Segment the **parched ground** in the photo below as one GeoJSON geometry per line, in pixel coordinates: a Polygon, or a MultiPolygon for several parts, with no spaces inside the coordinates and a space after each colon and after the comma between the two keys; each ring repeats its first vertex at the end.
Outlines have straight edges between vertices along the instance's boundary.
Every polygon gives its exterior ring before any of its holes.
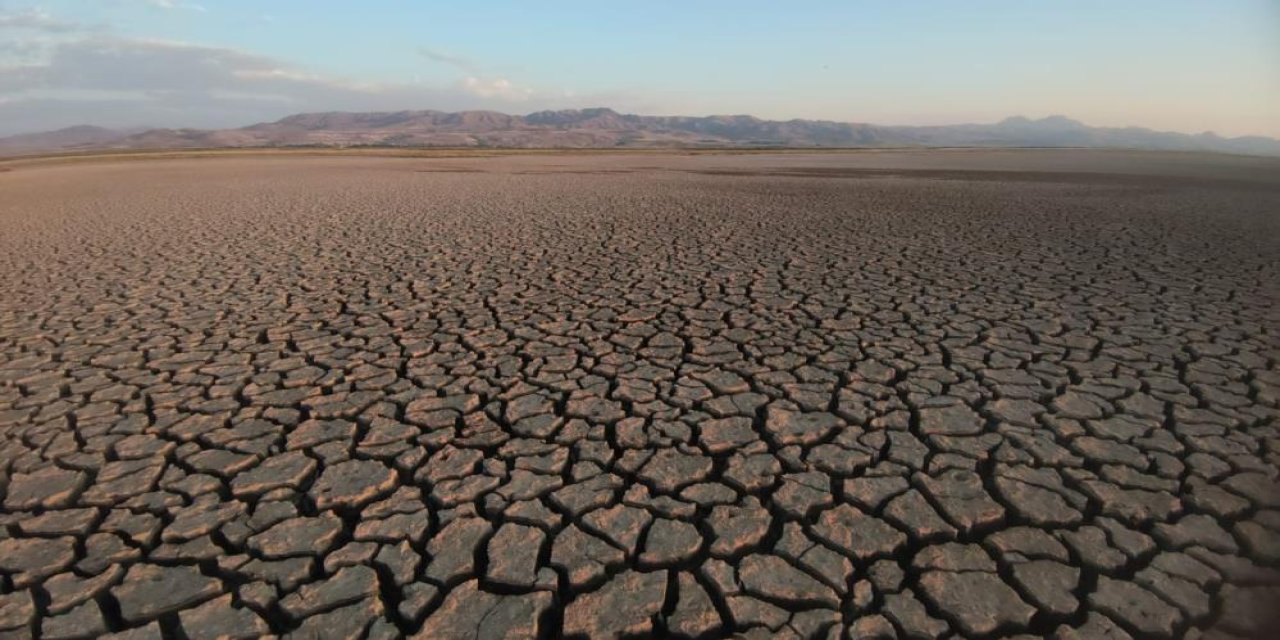
{"type": "Polygon", "coordinates": [[[1266,637],[1280,594],[1280,313],[1280,161],[1188,155],[1029,151],[712,156],[600,155],[459,159],[251,158],[13,165],[0,179],[0,637],[248,637],[493,638],[651,635],[844,638],[1025,637],[1097,638],[1266,637]]]}

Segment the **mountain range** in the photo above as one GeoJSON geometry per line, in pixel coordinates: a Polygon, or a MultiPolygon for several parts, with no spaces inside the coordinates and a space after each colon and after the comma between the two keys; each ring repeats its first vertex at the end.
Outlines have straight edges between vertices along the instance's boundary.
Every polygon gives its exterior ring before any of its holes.
{"type": "Polygon", "coordinates": [[[546,148],[722,148],[1065,147],[1116,148],[1218,152],[1280,156],[1280,140],[1258,136],[1228,138],[1209,133],[1192,135],[1133,127],[1093,127],[1059,115],[1035,120],[1015,116],[993,124],[966,124],[935,126],[895,126],[796,119],[776,122],[745,115],[721,116],[649,116],[622,114],[606,107],[536,112],[522,116],[489,111],[440,112],[431,110],[363,113],[339,112],[296,114],[276,121],[231,129],[143,129],[117,130],[86,126],[0,138],[0,155],[116,150],[269,147],[339,147],[362,146],[395,147],[546,148]]]}

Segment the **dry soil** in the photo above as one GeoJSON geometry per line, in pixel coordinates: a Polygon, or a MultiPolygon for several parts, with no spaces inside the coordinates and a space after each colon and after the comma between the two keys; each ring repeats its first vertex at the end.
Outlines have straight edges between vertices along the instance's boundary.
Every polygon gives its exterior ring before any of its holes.
{"type": "Polygon", "coordinates": [[[475,158],[210,158],[9,165],[0,180],[0,637],[259,637],[482,638],[553,636],[939,637],[1222,638],[1265,634],[1280,583],[1280,319],[1280,162],[1240,157],[1085,151],[942,151],[764,155],[554,155],[475,158]]]}

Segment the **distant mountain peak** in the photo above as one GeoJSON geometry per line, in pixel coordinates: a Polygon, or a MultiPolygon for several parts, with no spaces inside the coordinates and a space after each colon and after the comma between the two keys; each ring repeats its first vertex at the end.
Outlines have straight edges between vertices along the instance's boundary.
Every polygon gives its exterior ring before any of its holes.
{"type": "Polygon", "coordinates": [[[1039,120],[1039,124],[1062,126],[1085,127],[1086,125],[1079,121],[1067,117],[1063,115],[1050,115],[1039,120]]]}
{"type": "Polygon", "coordinates": [[[98,126],[85,124],[81,124],[59,129],[49,133],[74,134],[105,134],[112,133],[114,130],[98,126]]]}
{"type": "Polygon", "coordinates": [[[1053,128],[1089,128],[1081,122],[1062,115],[1051,115],[1038,119],[1031,119],[1024,116],[1014,116],[1003,119],[995,126],[1002,127],[1026,127],[1030,126],[1034,127],[1053,128]]]}

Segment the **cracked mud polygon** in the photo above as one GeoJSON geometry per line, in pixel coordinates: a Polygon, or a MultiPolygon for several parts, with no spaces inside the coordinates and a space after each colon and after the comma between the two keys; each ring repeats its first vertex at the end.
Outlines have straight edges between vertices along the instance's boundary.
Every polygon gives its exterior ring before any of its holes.
{"type": "Polygon", "coordinates": [[[1267,637],[1280,583],[1280,371],[1276,306],[1280,267],[1280,172],[1275,161],[1192,155],[1030,151],[717,156],[607,155],[461,159],[305,158],[142,160],[15,166],[0,178],[0,637],[22,638],[407,637],[433,638],[718,636],[813,638],[1208,638],[1267,637]]]}

